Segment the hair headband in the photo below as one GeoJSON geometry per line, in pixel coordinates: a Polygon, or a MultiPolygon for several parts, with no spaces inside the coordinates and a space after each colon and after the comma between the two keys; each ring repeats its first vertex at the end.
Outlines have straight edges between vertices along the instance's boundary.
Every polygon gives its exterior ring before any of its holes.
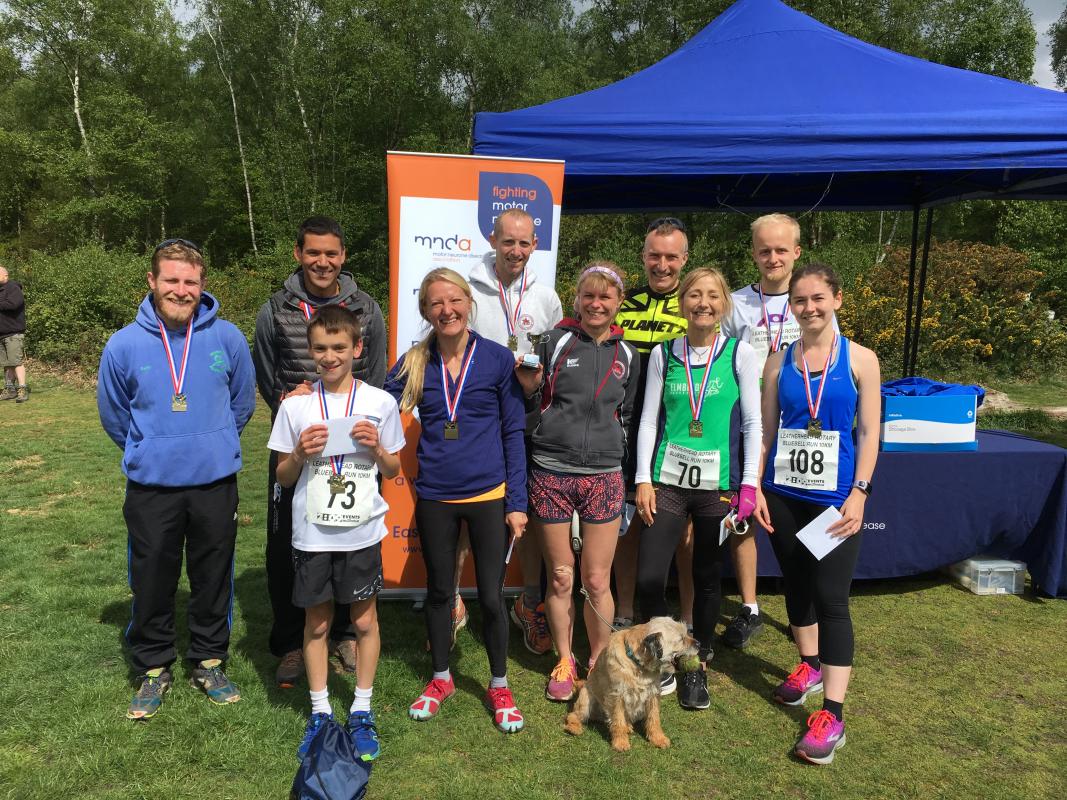
{"type": "Polygon", "coordinates": [[[615,285],[619,288],[620,292],[625,292],[623,281],[616,272],[606,267],[597,265],[594,265],[587,268],[581,273],[577,282],[580,285],[584,278],[591,273],[598,273],[608,276],[615,285]]]}

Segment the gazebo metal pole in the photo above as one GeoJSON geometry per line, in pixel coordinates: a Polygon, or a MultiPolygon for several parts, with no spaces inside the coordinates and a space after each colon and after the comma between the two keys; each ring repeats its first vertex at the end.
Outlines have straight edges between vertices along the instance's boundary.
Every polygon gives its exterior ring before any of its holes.
{"type": "Polygon", "coordinates": [[[915,326],[913,331],[909,378],[917,372],[917,355],[921,329],[923,302],[931,240],[933,210],[931,206],[927,211],[927,215],[925,227],[924,242],[915,313],[915,326]]]}
{"type": "Polygon", "coordinates": [[[913,309],[913,298],[914,294],[919,225],[919,207],[917,203],[913,209],[912,231],[910,257],[910,265],[905,323],[905,330],[903,348],[903,361],[901,373],[902,377],[909,375],[909,360],[911,336],[911,324],[913,309]]]}

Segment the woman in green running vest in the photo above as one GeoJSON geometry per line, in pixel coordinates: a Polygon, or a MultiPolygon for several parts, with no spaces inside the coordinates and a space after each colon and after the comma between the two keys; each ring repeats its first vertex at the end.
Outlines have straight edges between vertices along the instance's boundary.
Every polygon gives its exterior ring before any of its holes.
{"type": "MultiPolygon", "coordinates": [[[[700,661],[706,663],[712,656],[711,644],[721,605],[720,578],[723,549],[719,529],[734,504],[738,510],[727,524],[746,523],[754,508],[761,435],[759,364],[750,344],[720,335],[719,323],[731,314],[730,290],[718,269],[700,268],[690,272],[679,287],[680,309],[688,324],[688,334],[656,346],[650,357],[639,433],[636,468],[636,508],[647,526],[640,538],[637,584],[642,611],[649,617],[668,614],[664,590],[672,557],[691,515],[694,527],[693,577],[695,586],[694,633],[700,644],[700,661]]],[[[710,703],[703,669],[682,673],[679,698],[683,708],[707,708],[710,703]]],[[[668,693],[676,687],[673,675],[664,677],[661,693],[668,693]]]]}

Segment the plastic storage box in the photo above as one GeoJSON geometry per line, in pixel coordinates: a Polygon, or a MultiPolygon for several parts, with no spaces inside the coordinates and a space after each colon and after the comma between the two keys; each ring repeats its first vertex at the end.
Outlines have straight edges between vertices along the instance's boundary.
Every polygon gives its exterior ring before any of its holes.
{"type": "Polygon", "coordinates": [[[963,586],[978,595],[1003,594],[1023,594],[1026,571],[1026,563],[1002,559],[989,556],[976,556],[953,564],[949,568],[949,573],[963,586]]]}

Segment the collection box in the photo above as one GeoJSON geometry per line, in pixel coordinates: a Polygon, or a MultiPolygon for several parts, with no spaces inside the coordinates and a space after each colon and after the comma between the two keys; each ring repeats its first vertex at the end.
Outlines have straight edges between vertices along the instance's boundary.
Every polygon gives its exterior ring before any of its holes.
{"type": "Polygon", "coordinates": [[[881,446],[882,451],[968,451],[977,449],[976,432],[977,397],[973,395],[943,395],[926,397],[890,396],[882,398],[881,446]]]}
{"type": "Polygon", "coordinates": [[[1026,563],[987,556],[976,556],[956,563],[948,568],[949,573],[963,586],[976,594],[982,595],[999,594],[1023,594],[1026,572],[1026,563]]]}

